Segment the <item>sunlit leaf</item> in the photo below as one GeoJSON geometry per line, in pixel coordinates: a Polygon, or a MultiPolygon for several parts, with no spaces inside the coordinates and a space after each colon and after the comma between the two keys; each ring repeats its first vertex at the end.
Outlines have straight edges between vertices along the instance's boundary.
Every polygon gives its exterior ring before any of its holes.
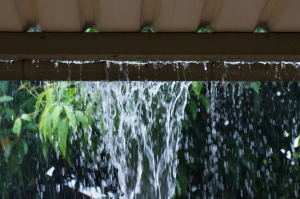
{"type": "Polygon", "coordinates": [[[87,129],[89,125],[87,116],[82,113],[81,111],[76,111],[76,115],[77,117],[80,121],[84,129],[87,129]]]}
{"type": "Polygon", "coordinates": [[[27,87],[29,84],[29,82],[25,82],[25,83],[21,85],[18,89],[19,90],[27,88],[27,87]]]}
{"type": "Polygon", "coordinates": [[[52,114],[52,119],[53,129],[54,131],[57,127],[58,122],[60,119],[61,110],[62,112],[63,108],[60,106],[56,106],[53,111],[52,114]]]}
{"type": "Polygon", "coordinates": [[[298,136],[295,140],[294,147],[296,148],[300,146],[300,136],[298,136]],[[295,145],[296,145],[296,146],[295,147],[295,145]]]}
{"type": "Polygon", "coordinates": [[[37,91],[37,90],[40,86],[35,85],[31,87],[30,86],[29,91],[33,92],[37,91]]]}
{"type": "Polygon", "coordinates": [[[94,104],[95,103],[89,103],[86,109],[86,113],[87,115],[91,115],[93,110],[94,104]]]}
{"type": "Polygon", "coordinates": [[[91,115],[88,115],[86,116],[88,120],[88,125],[91,125],[93,123],[93,119],[91,115]]]}
{"type": "Polygon", "coordinates": [[[42,101],[43,98],[47,92],[48,91],[44,91],[38,95],[38,98],[36,104],[36,111],[38,114],[40,106],[40,105],[42,101]]]}
{"type": "Polygon", "coordinates": [[[42,148],[43,154],[46,160],[48,156],[48,144],[46,138],[45,141],[42,142],[42,148]]]}
{"type": "Polygon", "coordinates": [[[266,166],[267,164],[267,160],[265,159],[264,158],[263,162],[266,166]]]}
{"type": "Polygon", "coordinates": [[[67,97],[63,100],[63,104],[66,105],[71,105],[71,104],[74,99],[74,97],[69,97],[65,96],[67,97]]]}
{"type": "Polygon", "coordinates": [[[67,95],[70,96],[74,96],[75,94],[75,88],[71,88],[71,90],[70,88],[67,95]]]}
{"type": "Polygon", "coordinates": [[[59,139],[58,134],[58,129],[54,130],[52,134],[51,141],[53,147],[56,153],[57,151],[58,153],[59,147],[57,144],[59,139]]]}
{"type": "Polygon", "coordinates": [[[1,97],[0,98],[0,102],[7,102],[12,100],[12,97],[10,96],[3,96],[1,97]]]}
{"type": "Polygon", "coordinates": [[[67,119],[63,119],[59,121],[58,126],[58,131],[59,143],[59,147],[64,158],[66,155],[67,141],[69,126],[68,121],[67,119]]]}
{"type": "Polygon", "coordinates": [[[199,81],[201,82],[195,81],[192,82],[192,87],[195,94],[197,96],[200,94],[202,87],[203,82],[199,81]]]}
{"type": "Polygon", "coordinates": [[[97,33],[98,31],[97,30],[93,28],[90,28],[85,31],[87,33],[97,33]]]}
{"type": "MultiPolygon", "coordinates": [[[[45,122],[46,116],[48,113],[53,107],[58,106],[58,104],[52,104],[48,106],[49,107],[45,109],[41,117],[42,118],[40,124],[40,132],[42,135],[43,130],[44,120],[45,122]]],[[[51,115],[48,115],[49,119],[50,117],[50,123],[51,121],[51,115]]]]}
{"type": "Polygon", "coordinates": [[[257,94],[259,94],[259,91],[260,83],[258,80],[257,82],[253,82],[251,83],[252,87],[257,94]]]}
{"type": "Polygon", "coordinates": [[[21,119],[25,120],[29,122],[32,122],[32,120],[29,115],[25,114],[22,114],[21,117],[21,119]]]}
{"type": "Polygon", "coordinates": [[[71,123],[72,128],[75,128],[76,127],[76,123],[73,111],[71,110],[70,106],[63,106],[65,111],[70,123],[71,123]]]}
{"type": "Polygon", "coordinates": [[[49,139],[50,141],[51,139],[52,134],[51,121],[51,113],[49,110],[46,115],[44,117],[45,119],[43,121],[43,127],[42,131],[45,138],[46,135],[49,139]]]}
{"type": "Polygon", "coordinates": [[[16,120],[13,127],[13,133],[17,134],[19,137],[21,132],[22,123],[20,118],[19,118],[17,119],[16,120]]]}

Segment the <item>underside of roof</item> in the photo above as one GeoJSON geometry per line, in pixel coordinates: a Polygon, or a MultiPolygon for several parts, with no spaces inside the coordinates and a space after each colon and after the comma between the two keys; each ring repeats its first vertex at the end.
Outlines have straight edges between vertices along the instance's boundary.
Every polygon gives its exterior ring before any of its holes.
{"type": "Polygon", "coordinates": [[[34,26],[39,25],[42,32],[81,32],[88,28],[94,27],[101,32],[139,32],[145,28],[151,29],[155,32],[197,32],[201,26],[209,25],[213,32],[252,32],[257,28],[262,28],[271,32],[300,32],[300,0],[0,0],[0,31],[5,32],[23,32],[34,26]]]}

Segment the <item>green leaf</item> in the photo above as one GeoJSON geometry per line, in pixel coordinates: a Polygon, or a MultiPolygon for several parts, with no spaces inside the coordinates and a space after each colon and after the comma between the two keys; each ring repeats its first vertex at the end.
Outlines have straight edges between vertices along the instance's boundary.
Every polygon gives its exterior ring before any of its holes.
{"type": "Polygon", "coordinates": [[[263,162],[266,166],[267,164],[267,160],[265,159],[264,158],[263,162]]]}
{"type": "Polygon", "coordinates": [[[12,142],[8,142],[10,143],[8,144],[4,154],[5,159],[6,163],[8,163],[8,159],[10,155],[15,142],[13,140],[12,142]]]}
{"type": "Polygon", "coordinates": [[[205,109],[207,109],[211,112],[212,111],[211,107],[211,103],[209,99],[204,95],[200,94],[199,97],[200,102],[207,108],[205,109]]]}
{"type": "Polygon", "coordinates": [[[23,139],[22,141],[22,145],[23,149],[22,147],[23,153],[25,156],[28,152],[28,145],[23,139]]]}
{"type": "Polygon", "coordinates": [[[79,84],[78,84],[81,91],[81,97],[83,103],[85,99],[85,88],[84,84],[80,82],[79,84]]]}
{"type": "Polygon", "coordinates": [[[57,127],[58,122],[60,118],[60,114],[63,109],[61,106],[56,106],[53,112],[52,113],[52,119],[53,129],[54,131],[57,127]]]}
{"type": "Polygon", "coordinates": [[[42,142],[42,148],[43,154],[46,160],[48,156],[48,143],[46,139],[44,139],[46,140],[42,142]]]}
{"type": "Polygon", "coordinates": [[[259,93],[260,82],[258,80],[257,82],[253,82],[251,83],[252,87],[253,88],[255,92],[257,92],[258,95],[259,93]]]}
{"type": "Polygon", "coordinates": [[[91,115],[87,115],[86,117],[88,118],[88,125],[91,125],[93,123],[93,119],[91,115]]]}
{"type": "Polygon", "coordinates": [[[15,114],[14,111],[9,108],[5,107],[2,107],[3,112],[4,112],[9,115],[10,115],[11,119],[12,117],[13,123],[17,118],[15,114]]]}
{"type": "Polygon", "coordinates": [[[12,97],[10,96],[3,96],[1,97],[0,98],[0,102],[7,102],[12,100],[12,97]]]}
{"type": "Polygon", "coordinates": [[[71,123],[72,128],[75,128],[76,127],[76,123],[73,111],[72,112],[70,106],[63,106],[65,110],[65,111],[70,123],[71,123]]]}
{"type": "Polygon", "coordinates": [[[45,136],[43,137],[47,136],[50,141],[51,139],[52,134],[51,121],[51,113],[49,110],[44,117],[42,129],[42,134],[45,136]]]}
{"type": "Polygon", "coordinates": [[[296,148],[300,146],[300,136],[298,136],[295,141],[296,142],[298,138],[298,142],[296,146],[295,145],[294,143],[294,147],[296,148]]]}
{"type": "Polygon", "coordinates": [[[200,96],[199,95],[201,91],[203,82],[199,81],[201,82],[193,81],[192,84],[193,90],[196,96],[200,96]]]}
{"type": "Polygon", "coordinates": [[[195,121],[196,120],[197,112],[197,105],[194,99],[192,97],[189,101],[189,105],[193,120],[195,121]]]}
{"type": "Polygon", "coordinates": [[[13,127],[13,133],[17,134],[19,137],[21,132],[22,123],[20,118],[19,118],[17,119],[16,120],[13,127]]]}
{"type": "Polygon", "coordinates": [[[194,89],[195,88],[196,88],[198,84],[198,82],[196,81],[192,81],[192,83],[191,83],[194,89]]]}
{"type": "Polygon", "coordinates": [[[63,104],[66,105],[71,105],[71,104],[74,99],[74,97],[66,96],[64,97],[67,97],[63,100],[63,104]]]}
{"type": "Polygon", "coordinates": [[[16,148],[15,146],[15,150],[12,151],[11,158],[11,164],[14,165],[20,165],[22,163],[23,159],[23,146],[20,141],[19,143],[18,141],[16,148]]]}
{"type": "Polygon", "coordinates": [[[27,130],[31,130],[35,131],[38,130],[37,127],[38,126],[34,123],[28,123],[24,125],[22,125],[22,129],[27,130]]]}
{"type": "Polygon", "coordinates": [[[67,154],[66,159],[70,167],[74,169],[74,164],[73,164],[69,155],[68,156],[67,154]]]}
{"type": "Polygon", "coordinates": [[[58,126],[58,133],[59,143],[59,147],[62,153],[63,157],[67,156],[66,155],[67,141],[69,126],[68,121],[67,119],[63,119],[59,121],[58,126]]]}
{"type": "Polygon", "coordinates": [[[50,88],[51,86],[49,83],[48,90],[46,97],[46,103],[49,104],[49,102],[53,101],[52,97],[54,93],[53,92],[53,88],[50,88]]]}
{"type": "Polygon", "coordinates": [[[94,103],[89,103],[86,109],[86,115],[89,115],[89,117],[92,113],[94,105],[94,103]]]}
{"type": "Polygon", "coordinates": [[[179,181],[176,179],[175,182],[178,195],[179,196],[181,196],[181,189],[179,181]]]}
{"type": "MultiPolygon", "coordinates": [[[[40,133],[42,134],[43,127],[44,123],[44,120],[47,118],[45,117],[48,113],[53,107],[58,106],[58,104],[52,104],[48,106],[49,107],[45,109],[42,115],[42,118],[40,124],[40,133]]],[[[50,118],[51,120],[51,116],[49,116],[50,118]]]]}
{"type": "Polygon", "coordinates": [[[84,134],[85,142],[89,141],[88,140],[88,133],[86,131],[84,134]]]}
{"type": "Polygon", "coordinates": [[[22,103],[21,107],[24,107],[31,108],[33,103],[34,105],[36,100],[36,99],[32,97],[26,100],[22,103]]]}
{"type": "Polygon", "coordinates": [[[32,121],[29,115],[25,114],[22,114],[21,117],[21,119],[25,120],[31,123],[32,121]]]}
{"type": "Polygon", "coordinates": [[[54,130],[50,139],[48,140],[50,140],[55,151],[56,153],[59,149],[57,144],[58,142],[58,130],[56,130],[58,129],[54,130]]]}
{"type": "Polygon", "coordinates": [[[98,31],[97,30],[93,28],[90,28],[85,31],[87,33],[97,33],[98,31]]]}
{"type": "Polygon", "coordinates": [[[38,98],[36,104],[36,113],[40,112],[39,111],[40,105],[42,101],[43,98],[47,92],[48,91],[44,91],[38,95],[38,98]]]}
{"type": "Polygon", "coordinates": [[[80,111],[76,111],[76,115],[77,117],[80,121],[84,129],[87,129],[89,126],[88,120],[87,116],[86,116],[80,111]]]}
{"type": "Polygon", "coordinates": [[[6,92],[7,94],[8,90],[9,81],[0,81],[0,89],[1,93],[5,94],[6,92]]]}
{"type": "Polygon", "coordinates": [[[71,88],[68,92],[68,94],[66,95],[70,96],[74,96],[75,94],[75,88],[71,88]]]}

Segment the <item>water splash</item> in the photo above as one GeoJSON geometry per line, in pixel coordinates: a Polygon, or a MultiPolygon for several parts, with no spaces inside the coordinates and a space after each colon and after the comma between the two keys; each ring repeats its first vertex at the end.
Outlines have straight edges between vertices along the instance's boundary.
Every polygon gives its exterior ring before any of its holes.
{"type": "Polygon", "coordinates": [[[177,162],[176,152],[180,138],[178,135],[181,129],[181,120],[184,119],[184,110],[187,102],[189,82],[113,82],[109,83],[105,82],[85,82],[86,94],[93,97],[99,110],[93,116],[94,121],[97,121],[98,125],[99,131],[105,132],[103,149],[110,154],[112,166],[118,169],[118,176],[122,192],[125,198],[142,198],[146,197],[157,198],[167,198],[174,194],[177,162]],[[141,165],[149,165],[146,169],[141,165]]]}

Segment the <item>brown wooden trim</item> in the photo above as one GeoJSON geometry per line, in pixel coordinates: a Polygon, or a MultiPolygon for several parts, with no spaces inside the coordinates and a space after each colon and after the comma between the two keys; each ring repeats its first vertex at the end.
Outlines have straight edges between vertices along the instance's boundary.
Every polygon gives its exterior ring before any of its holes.
{"type": "Polygon", "coordinates": [[[292,64],[265,64],[261,63],[247,64],[226,64],[223,62],[193,63],[187,63],[179,62],[178,64],[174,63],[162,64],[164,63],[144,63],[140,64],[134,63],[126,63],[120,64],[116,62],[110,62],[109,68],[106,61],[92,63],[80,64],[71,63],[69,64],[59,62],[58,67],[55,67],[55,62],[47,61],[39,61],[39,63],[34,63],[30,60],[21,60],[10,63],[0,62],[0,80],[72,80],[94,81],[98,80],[111,81],[125,81],[129,80],[134,81],[193,81],[264,81],[300,81],[300,67],[297,67],[292,64]]]}

